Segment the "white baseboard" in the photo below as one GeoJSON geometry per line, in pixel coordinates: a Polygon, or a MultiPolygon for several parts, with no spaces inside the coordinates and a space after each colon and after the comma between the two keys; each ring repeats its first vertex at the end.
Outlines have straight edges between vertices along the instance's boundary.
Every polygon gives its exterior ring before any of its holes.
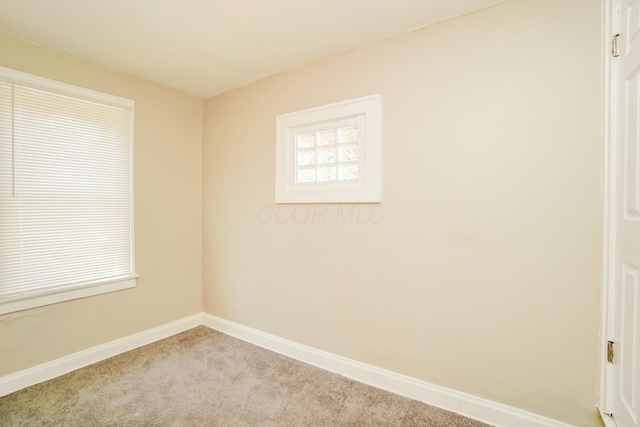
{"type": "Polygon", "coordinates": [[[443,387],[320,350],[293,342],[264,332],[204,313],[203,318],[204,325],[229,335],[270,350],[366,384],[457,413],[499,427],[572,427],[571,425],[516,408],[443,387]]]}
{"type": "Polygon", "coordinates": [[[88,349],[21,371],[0,378],[0,397],[24,388],[56,377],[125,352],[176,334],[203,324],[208,327],[245,341],[366,384],[457,413],[499,427],[572,427],[571,425],[519,409],[433,384],[300,344],[205,313],[201,313],[88,349]]]}
{"type": "Polygon", "coordinates": [[[605,427],[617,427],[617,426],[613,418],[605,414],[602,409],[598,405],[597,407],[598,411],[605,427]]]}
{"type": "Polygon", "coordinates": [[[86,366],[168,337],[203,324],[202,314],[197,314],[179,320],[156,327],[130,336],[103,344],[42,364],[15,373],[0,377],[0,397],[32,385],[45,381],[86,366]]]}

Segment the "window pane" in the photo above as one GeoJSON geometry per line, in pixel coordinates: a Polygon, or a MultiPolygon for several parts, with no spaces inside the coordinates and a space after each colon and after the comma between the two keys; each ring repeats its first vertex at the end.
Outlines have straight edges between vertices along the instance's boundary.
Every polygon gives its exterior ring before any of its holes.
{"type": "Polygon", "coordinates": [[[316,170],[314,169],[298,169],[298,183],[311,183],[316,182],[316,170]]]}
{"type": "Polygon", "coordinates": [[[313,134],[305,134],[301,135],[298,135],[298,148],[306,148],[313,147],[315,144],[315,135],[313,134]]]}
{"type": "Polygon", "coordinates": [[[317,179],[318,182],[335,182],[337,179],[337,168],[335,167],[321,167],[323,168],[318,168],[317,179]]]}
{"type": "Polygon", "coordinates": [[[345,146],[339,146],[339,162],[349,162],[358,160],[358,145],[347,145],[345,146]]]}
{"type": "Polygon", "coordinates": [[[338,129],[339,141],[341,143],[343,143],[356,142],[358,137],[357,132],[357,127],[347,127],[349,128],[344,128],[338,129]]]}
{"type": "Polygon", "coordinates": [[[339,167],[339,181],[358,181],[358,165],[343,165],[339,167]]]}
{"type": "Polygon", "coordinates": [[[319,145],[331,145],[336,143],[336,131],[332,129],[332,130],[323,131],[319,132],[319,145]]]}
{"type": "Polygon", "coordinates": [[[335,148],[327,148],[329,149],[324,149],[318,150],[317,154],[317,161],[319,164],[334,163],[335,163],[336,159],[336,152],[335,148]]]}
{"type": "Polygon", "coordinates": [[[311,165],[315,164],[315,159],[316,155],[315,151],[299,151],[298,154],[298,165],[302,165],[304,166],[311,165]]]}

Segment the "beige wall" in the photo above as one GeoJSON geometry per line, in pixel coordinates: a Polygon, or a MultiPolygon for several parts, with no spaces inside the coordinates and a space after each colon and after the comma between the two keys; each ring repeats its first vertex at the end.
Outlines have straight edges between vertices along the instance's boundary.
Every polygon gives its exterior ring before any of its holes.
{"type": "Polygon", "coordinates": [[[0,376],[141,331],[202,311],[201,262],[201,185],[202,101],[145,81],[107,70],[95,64],[0,35],[0,66],[6,67],[135,100],[135,218],[137,271],[141,275],[136,288],[0,316],[0,376]]]}
{"type": "Polygon", "coordinates": [[[596,425],[597,359],[602,212],[600,173],[602,158],[600,1],[594,0],[518,0],[315,63],[206,100],[204,112],[204,311],[301,343],[407,375],[583,426],[596,425]],[[289,208],[274,208],[275,115],[373,93],[383,95],[383,213],[374,205],[360,205],[360,216],[344,217],[351,205],[324,206],[325,213],[312,205],[302,206],[291,219],[289,208]]]}
{"type": "Polygon", "coordinates": [[[136,100],[135,168],[136,254],[140,278],[137,288],[0,316],[0,376],[193,314],[205,311],[285,338],[435,383],[580,425],[595,425],[601,224],[600,3],[596,0],[515,0],[509,3],[325,60],[207,100],[204,107],[204,133],[201,101],[148,82],[105,69],[92,63],[0,35],[0,65],[136,100]],[[383,205],[332,205],[274,206],[275,115],[372,93],[383,94],[383,205]]]}

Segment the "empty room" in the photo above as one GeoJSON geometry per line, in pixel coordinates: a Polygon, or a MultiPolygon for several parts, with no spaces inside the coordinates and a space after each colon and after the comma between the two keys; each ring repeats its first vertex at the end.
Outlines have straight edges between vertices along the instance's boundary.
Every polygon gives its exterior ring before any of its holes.
{"type": "Polygon", "coordinates": [[[640,427],[640,124],[640,25],[640,0],[235,0],[56,0],[0,0],[0,426],[232,426],[640,427]]]}

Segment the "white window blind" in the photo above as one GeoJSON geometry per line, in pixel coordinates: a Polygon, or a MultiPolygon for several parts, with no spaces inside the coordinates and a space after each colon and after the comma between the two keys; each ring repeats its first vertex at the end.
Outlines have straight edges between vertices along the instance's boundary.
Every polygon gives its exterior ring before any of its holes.
{"type": "Polygon", "coordinates": [[[86,289],[75,296],[56,298],[47,303],[108,291],[103,285],[131,281],[135,278],[133,240],[131,167],[133,102],[65,85],[55,85],[51,88],[27,84],[0,76],[0,313],[42,304],[20,304],[3,309],[4,304],[31,298],[86,289]],[[87,288],[106,289],[100,292],[86,292],[87,288]]]}

